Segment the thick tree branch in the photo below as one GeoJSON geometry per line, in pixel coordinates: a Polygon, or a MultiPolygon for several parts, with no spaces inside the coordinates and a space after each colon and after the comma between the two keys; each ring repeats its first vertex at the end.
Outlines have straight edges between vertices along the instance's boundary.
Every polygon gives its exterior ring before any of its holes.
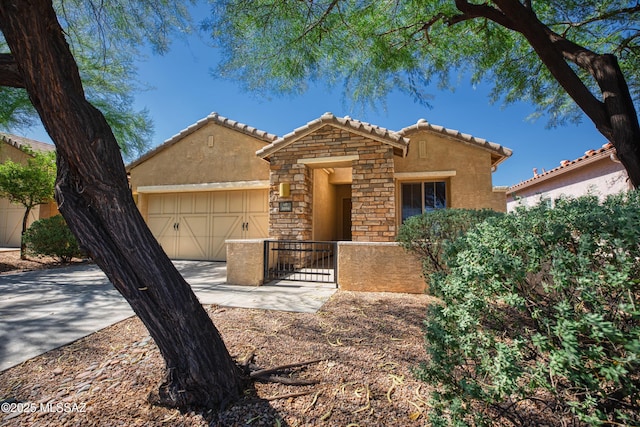
{"type": "Polygon", "coordinates": [[[575,22],[569,21],[559,22],[553,25],[564,25],[568,27],[567,29],[579,27],[587,25],[595,22],[608,20],[611,19],[626,15],[632,15],[640,12],[640,4],[628,8],[616,9],[608,11],[607,12],[584,20],[585,21],[575,22]]]}
{"type": "Polygon", "coordinates": [[[0,53],[0,86],[19,88],[25,88],[24,80],[16,62],[12,54],[0,53]]]}
{"type": "MultiPolygon", "coordinates": [[[[565,54],[558,46],[562,38],[553,32],[537,18],[533,10],[528,8],[516,0],[496,0],[495,2],[501,12],[498,16],[508,16],[509,28],[523,35],[527,40],[541,60],[558,82],[592,121],[603,135],[611,138],[611,127],[603,103],[597,99],[566,61],[565,54]]],[[[495,22],[501,26],[505,19],[495,20],[496,15],[495,10],[482,16],[495,22]]],[[[456,6],[470,6],[476,13],[484,10],[461,0],[456,0],[456,6]]],[[[574,44],[573,49],[581,47],[574,44]]],[[[586,49],[582,48],[583,52],[588,53],[586,49]]]]}
{"type": "Polygon", "coordinates": [[[457,23],[479,18],[485,18],[514,31],[518,31],[514,22],[507,16],[499,10],[486,4],[472,4],[465,0],[455,0],[455,5],[462,14],[451,17],[447,20],[448,25],[453,25],[457,23]]]}

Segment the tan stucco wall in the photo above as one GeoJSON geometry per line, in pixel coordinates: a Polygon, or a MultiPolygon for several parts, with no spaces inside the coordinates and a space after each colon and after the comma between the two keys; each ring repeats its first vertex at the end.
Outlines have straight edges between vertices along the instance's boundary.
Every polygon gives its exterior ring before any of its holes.
{"type": "Polygon", "coordinates": [[[26,164],[27,159],[31,157],[19,149],[13,146],[6,143],[0,143],[0,163],[4,163],[6,160],[10,160],[16,163],[26,164]]]}
{"type": "Polygon", "coordinates": [[[410,139],[409,151],[405,158],[395,157],[395,170],[396,174],[411,172],[425,172],[433,174],[426,179],[402,178],[397,181],[397,190],[399,195],[401,181],[405,182],[429,180],[447,182],[447,199],[448,207],[476,209],[481,208],[489,208],[501,211],[506,210],[506,198],[493,192],[491,166],[491,153],[484,149],[446,137],[426,131],[420,131],[407,135],[410,139]],[[420,149],[421,140],[426,144],[426,149],[420,149]],[[439,177],[435,172],[443,172],[443,176],[439,177]],[[456,173],[452,176],[447,176],[452,171],[456,173]]]}
{"type": "Polygon", "coordinates": [[[237,285],[258,286],[264,283],[264,239],[253,239],[249,240],[226,240],[227,258],[227,283],[237,285]]]}
{"type": "Polygon", "coordinates": [[[352,291],[382,292],[421,293],[426,291],[426,283],[421,274],[421,264],[419,260],[407,252],[396,243],[374,242],[338,242],[338,284],[340,289],[352,291]]]}
{"type": "Polygon", "coordinates": [[[214,123],[209,123],[164,149],[131,169],[131,187],[135,195],[138,186],[175,185],[264,180],[269,180],[269,163],[255,155],[256,151],[266,145],[264,141],[214,123]]]}
{"type": "MultiPolygon", "coordinates": [[[[421,265],[419,260],[407,252],[396,243],[384,242],[338,242],[338,285],[341,290],[376,292],[424,293],[427,288],[426,283],[421,274],[421,265]]],[[[251,240],[227,240],[227,284],[257,286],[264,284],[264,240],[259,239],[251,240]]]]}
{"type": "Polygon", "coordinates": [[[322,169],[314,169],[313,200],[313,230],[312,239],[321,241],[336,240],[338,229],[337,224],[338,218],[337,211],[336,186],[329,184],[329,174],[322,169]]]}
{"type": "Polygon", "coordinates": [[[507,212],[507,189],[506,188],[502,189],[493,189],[493,202],[490,208],[496,211],[501,212],[507,212]]]}

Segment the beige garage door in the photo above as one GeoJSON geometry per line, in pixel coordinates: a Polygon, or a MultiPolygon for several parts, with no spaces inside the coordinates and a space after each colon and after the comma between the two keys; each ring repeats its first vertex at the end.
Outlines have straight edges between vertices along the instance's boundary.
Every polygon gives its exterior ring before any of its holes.
{"type": "Polygon", "coordinates": [[[226,191],[160,194],[148,195],[148,226],[169,257],[175,259],[214,260],[226,260],[225,240],[230,239],[268,237],[268,190],[239,190],[237,191],[226,191]]]}
{"type": "MultiPolygon", "coordinates": [[[[9,247],[20,247],[22,225],[22,221],[25,210],[22,206],[14,204],[5,199],[0,199],[0,246],[9,247]]],[[[28,224],[31,224],[37,218],[39,210],[39,206],[37,206],[31,210],[28,224]]]]}

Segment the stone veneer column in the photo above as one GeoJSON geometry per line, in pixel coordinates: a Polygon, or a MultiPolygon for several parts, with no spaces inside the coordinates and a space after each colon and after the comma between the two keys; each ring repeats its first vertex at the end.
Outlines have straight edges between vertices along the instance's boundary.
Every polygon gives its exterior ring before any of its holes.
{"type": "Polygon", "coordinates": [[[270,220],[269,237],[284,240],[312,240],[312,205],[313,183],[313,171],[303,164],[299,164],[292,154],[288,156],[279,156],[277,160],[272,159],[270,182],[270,220]],[[290,187],[290,195],[286,197],[279,197],[279,183],[288,183],[290,187]],[[292,202],[292,212],[280,212],[279,203],[288,201],[292,202]]]}
{"type": "Polygon", "coordinates": [[[358,161],[354,162],[353,170],[352,195],[352,240],[362,242],[394,242],[396,234],[395,196],[393,153],[389,146],[381,146],[375,150],[365,153],[361,152],[358,161]]]}

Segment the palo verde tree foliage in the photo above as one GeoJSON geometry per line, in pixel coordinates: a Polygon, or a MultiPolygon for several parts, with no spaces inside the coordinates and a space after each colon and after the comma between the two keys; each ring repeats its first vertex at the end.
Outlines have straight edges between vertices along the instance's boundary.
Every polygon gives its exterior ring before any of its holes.
{"type": "Polygon", "coordinates": [[[611,196],[601,203],[593,196],[556,200],[554,208],[546,204],[487,219],[458,239],[445,244],[443,256],[447,269],[433,273],[429,280],[430,292],[441,298],[442,304],[429,307],[425,325],[428,360],[418,371],[418,375],[433,386],[431,420],[434,426],[457,425],[638,425],[640,421],[640,232],[640,192],[634,191],[626,195],[611,196]]]}
{"type": "Polygon", "coordinates": [[[507,0],[473,1],[460,0],[382,1],[326,0],[309,1],[289,0],[221,0],[215,2],[209,25],[214,38],[224,49],[224,61],[219,70],[222,75],[243,81],[250,90],[303,92],[309,80],[324,79],[331,84],[344,82],[344,93],[356,100],[373,102],[395,89],[403,90],[426,102],[425,90],[432,84],[448,87],[453,72],[470,73],[474,82],[488,79],[493,85],[493,99],[510,103],[522,99],[538,106],[537,114],[546,113],[552,126],[580,119],[583,112],[614,146],[635,187],[640,186],[640,131],[636,109],[640,94],[640,30],[636,24],[640,18],[640,4],[635,1],[587,0],[582,1],[564,0],[557,1],[507,0]]]}
{"type": "MultiPolygon", "coordinates": [[[[24,164],[8,160],[0,165],[0,195],[15,204],[19,204],[25,208],[22,222],[21,237],[27,229],[28,219],[32,209],[38,205],[50,202],[53,198],[56,173],[55,152],[37,152],[29,151],[30,156],[24,164]]],[[[20,257],[26,259],[25,244],[21,239],[20,257]]]]}
{"type": "MultiPolygon", "coordinates": [[[[142,321],[157,345],[166,365],[166,375],[158,393],[159,403],[182,408],[204,407],[217,408],[240,395],[244,382],[240,369],[229,354],[218,331],[190,288],[147,227],[132,198],[119,146],[105,116],[87,100],[87,94],[67,37],[75,28],[62,28],[61,23],[70,22],[75,13],[85,12],[85,18],[98,17],[94,34],[105,35],[106,28],[123,31],[129,40],[161,40],[172,32],[165,18],[175,10],[182,10],[182,2],[169,0],[107,1],[63,1],[57,12],[50,0],[0,0],[0,28],[10,52],[4,53],[0,67],[0,86],[24,88],[32,104],[56,146],[57,172],[55,196],[59,209],[81,246],[104,272],[142,321]]],[[[107,44],[118,41],[117,37],[102,39],[107,44]]]]}
{"type": "MultiPolygon", "coordinates": [[[[146,88],[137,81],[135,61],[143,57],[141,47],[148,42],[157,53],[163,53],[168,50],[172,37],[178,37],[180,32],[189,30],[191,26],[187,8],[188,2],[115,1],[103,2],[88,0],[53,0],[53,5],[58,15],[61,26],[65,29],[66,39],[77,63],[87,99],[103,113],[121,147],[124,157],[131,159],[147,149],[153,132],[153,125],[146,109],[137,112],[133,107],[133,94],[146,88]]],[[[15,63],[10,55],[5,41],[0,38],[0,98],[0,127],[15,132],[32,126],[39,122],[38,115],[32,104],[22,81],[17,74],[15,63]]]]}

